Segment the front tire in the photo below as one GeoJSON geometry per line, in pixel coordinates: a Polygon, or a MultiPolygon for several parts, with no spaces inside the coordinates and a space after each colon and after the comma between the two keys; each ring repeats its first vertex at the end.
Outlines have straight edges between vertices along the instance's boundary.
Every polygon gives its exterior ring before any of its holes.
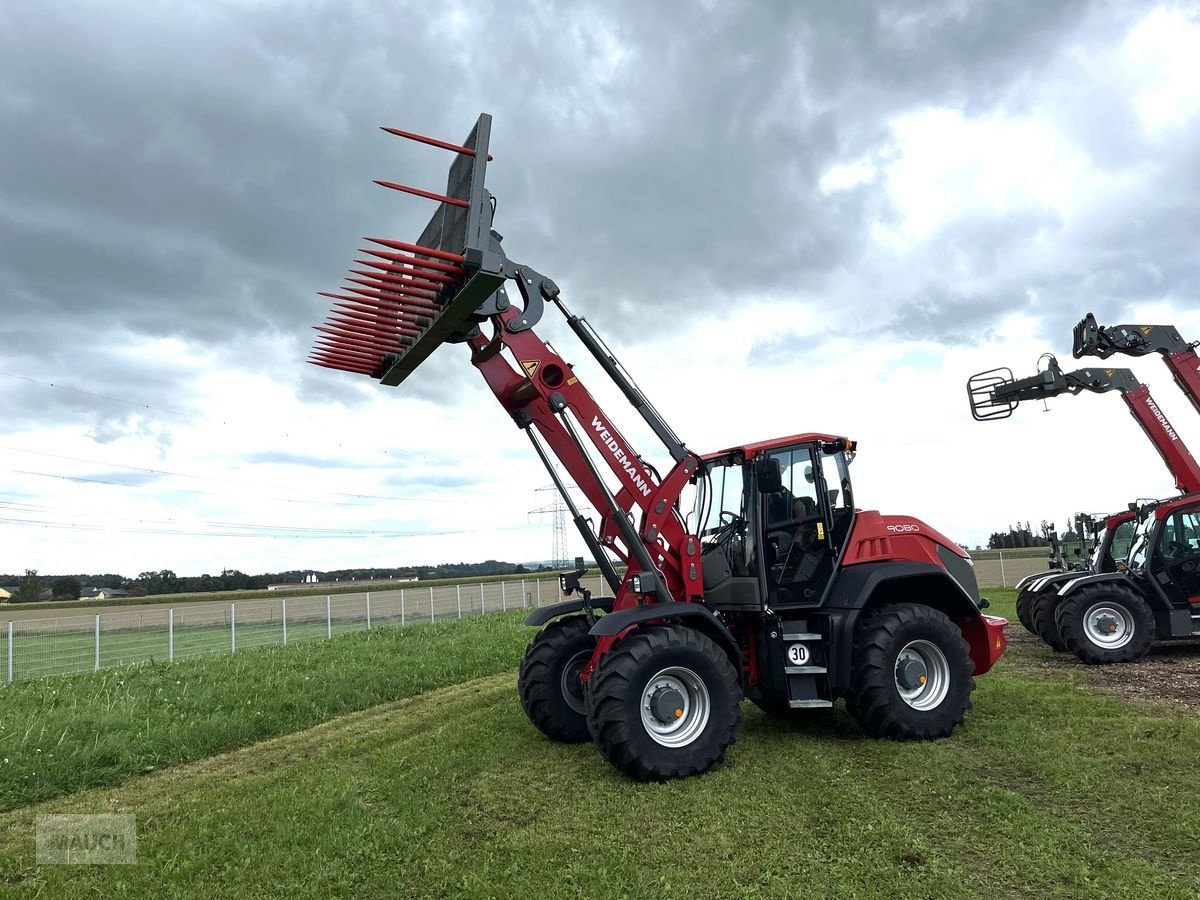
{"type": "Polygon", "coordinates": [[[897,740],[929,740],[949,736],[971,706],[974,666],[961,631],[944,613],[921,604],[884,606],[861,625],[854,642],[850,686],[846,696],[848,710],[869,736],[897,740]]]}
{"type": "Polygon", "coordinates": [[[1034,633],[1055,652],[1067,652],[1068,648],[1063,640],[1056,622],[1056,616],[1060,601],[1056,589],[1052,587],[1044,590],[1033,596],[1031,604],[1034,633]]]}
{"type": "Polygon", "coordinates": [[[528,646],[519,670],[518,691],[523,709],[534,726],[550,739],[567,743],[583,742],[589,740],[583,689],[579,676],[595,649],[596,641],[589,633],[590,626],[585,616],[571,616],[555,620],[542,629],[528,646]]]}
{"type": "Polygon", "coordinates": [[[685,625],[646,628],[619,640],[601,660],[586,685],[587,719],[594,741],[601,754],[620,771],[640,781],[661,781],[701,774],[723,760],[727,747],[736,740],[742,695],[738,673],[723,650],[705,634],[685,625]]]}
{"type": "Polygon", "coordinates": [[[1033,622],[1031,604],[1036,594],[1028,589],[1023,589],[1019,594],[1016,603],[1016,613],[1019,621],[1026,630],[1033,634],[1037,634],[1033,622]]]}
{"type": "Polygon", "coordinates": [[[1088,665],[1129,662],[1145,656],[1156,636],[1156,624],[1152,610],[1138,592],[1125,585],[1112,582],[1083,587],[1060,603],[1057,619],[1059,629],[1068,649],[1088,665]]]}

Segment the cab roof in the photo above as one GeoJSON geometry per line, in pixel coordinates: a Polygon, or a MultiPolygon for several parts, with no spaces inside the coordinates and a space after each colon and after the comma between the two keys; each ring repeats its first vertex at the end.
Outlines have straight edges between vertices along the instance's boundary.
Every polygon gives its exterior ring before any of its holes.
{"type": "Polygon", "coordinates": [[[802,443],[829,442],[840,439],[844,439],[843,436],[824,433],[803,433],[795,435],[731,447],[720,451],[702,455],[701,459],[707,461],[721,458],[736,453],[741,453],[747,459],[752,459],[761,453],[802,443]]]}

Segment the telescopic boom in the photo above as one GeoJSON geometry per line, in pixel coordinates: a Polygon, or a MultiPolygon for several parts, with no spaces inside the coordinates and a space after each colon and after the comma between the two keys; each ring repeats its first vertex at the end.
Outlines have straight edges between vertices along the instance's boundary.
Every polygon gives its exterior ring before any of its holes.
{"type": "Polygon", "coordinates": [[[1197,342],[1186,342],[1173,325],[1140,325],[1126,324],[1111,326],[1100,326],[1091,312],[1074,327],[1073,356],[1077,359],[1091,356],[1106,359],[1116,353],[1136,357],[1159,354],[1171,372],[1177,385],[1200,413],[1200,356],[1196,353],[1197,342]]]}
{"type": "Polygon", "coordinates": [[[1088,368],[1063,373],[1055,357],[1047,354],[1047,367],[1037,375],[1016,380],[1010,368],[993,369],[977,374],[968,380],[968,393],[973,417],[979,421],[1007,418],[1023,400],[1044,400],[1065,394],[1120,392],[1131,413],[1162,458],[1175,480],[1177,489],[1185,493],[1200,492],[1200,466],[1150,393],[1129,369],[1088,368]]]}

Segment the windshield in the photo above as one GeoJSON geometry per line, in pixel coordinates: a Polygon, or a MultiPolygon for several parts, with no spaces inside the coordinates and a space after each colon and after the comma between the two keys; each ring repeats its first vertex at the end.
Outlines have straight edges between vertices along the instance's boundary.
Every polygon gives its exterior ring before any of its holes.
{"type": "Polygon", "coordinates": [[[1128,567],[1132,569],[1140,569],[1144,566],[1149,545],[1149,533],[1154,521],[1153,515],[1146,515],[1138,522],[1127,560],[1128,567]]]}
{"type": "Polygon", "coordinates": [[[693,520],[698,523],[700,538],[707,538],[713,536],[736,517],[745,518],[744,503],[744,479],[743,468],[739,465],[715,463],[709,463],[709,479],[699,481],[693,520]]]}

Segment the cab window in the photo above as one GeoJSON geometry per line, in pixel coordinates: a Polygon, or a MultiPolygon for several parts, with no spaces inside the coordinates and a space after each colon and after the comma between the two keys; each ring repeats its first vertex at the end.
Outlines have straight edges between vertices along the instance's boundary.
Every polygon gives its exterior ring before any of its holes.
{"type": "Polygon", "coordinates": [[[1159,542],[1159,551],[1164,559],[1169,562],[1176,561],[1200,554],[1200,510],[1182,510],[1171,515],[1163,525],[1159,542]]]}
{"type": "Polygon", "coordinates": [[[1114,561],[1123,561],[1127,560],[1136,529],[1136,523],[1133,519],[1120,524],[1114,531],[1110,549],[1110,555],[1114,561]]]}

